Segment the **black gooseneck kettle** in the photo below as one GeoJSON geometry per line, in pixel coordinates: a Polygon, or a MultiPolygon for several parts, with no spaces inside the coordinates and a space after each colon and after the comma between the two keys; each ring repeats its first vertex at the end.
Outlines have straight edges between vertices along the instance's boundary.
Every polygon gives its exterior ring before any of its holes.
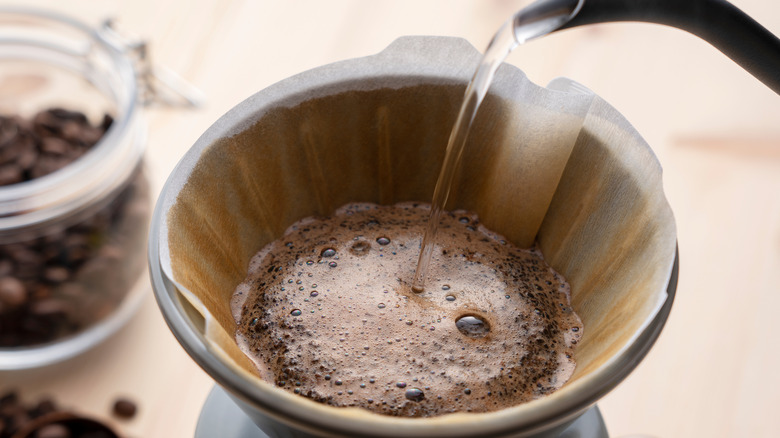
{"type": "Polygon", "coordinates": [[[724,0],[540,0],[514,16],[515,24],[520,21],[533,20],[556,15],[568,15],[568,20],[555,30],[561,30],[590,24],[623,21],[634,21],[661,24],[679,28],[706,40],[774,91],[780,95],[780,39],[734,5],[724,0]]]}

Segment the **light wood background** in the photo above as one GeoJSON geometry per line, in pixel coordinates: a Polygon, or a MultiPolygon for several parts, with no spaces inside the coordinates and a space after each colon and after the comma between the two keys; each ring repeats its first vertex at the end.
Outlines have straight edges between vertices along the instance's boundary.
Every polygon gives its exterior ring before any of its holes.
{"type": "MultiPolygon", "coordinates": [[[[780,307],[780,98],[706,43],[679,30],[646,24],[609,24],[571,30],[539,40],[515,51],[509,60],[542,85],[557,76],[567,76],[585,84],[621,111],[654,148],[665,170],[665,190],[676,216],[681,259],[678,291],[670,319],[655,347],[630,377],[598,403],[613,437],[775,437],[780,429],[779,325],[775,318],[780,307]]],[[[156,194],[177,161],[201,133],[222,114],[252,93],[291,75],[329,62],[376,53],[400,35],[460,35],[482,50],[494,32],[523,2],[503,0],[346,0],[330,1],[190,0],[76,1],[40,0],[32,4],[53,8],[95,23],[108,14],[117,18],[121,28],[149,40],[154,59],[179,73],[206,93],[208,103],[198,110],[151,109],[146,113],[150,129],[147,158],[156,194]]],[[[112,399],[121,394],[137,400],[141,409],[135,419],[117,424],[125,434],[137,437],[192,437],[199,412],[213,381],[193,363],[169,332],[150,293],[138,314],[117,337],[80,357],[48,368],[0,374],[0,389],[15,385],[30,399],[44,393],[87,414],[108,418],[112,399]]],[[[738,6],[780,35],[780,5],[767,0],[733,0],[738,6]]]]}

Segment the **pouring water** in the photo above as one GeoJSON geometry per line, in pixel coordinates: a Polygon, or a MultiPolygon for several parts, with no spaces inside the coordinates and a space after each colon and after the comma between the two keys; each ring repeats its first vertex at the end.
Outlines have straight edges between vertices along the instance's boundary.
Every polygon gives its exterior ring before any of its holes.
{"type": "Polygon", "coordinates": [[[440,216],[448,199],[452,181],[464,149],[470,128],[480,104],[486,95],[497,69],[514,48],[526,42],[546,35],[559,29],[571,20],[580,10],[585,0],[540,0],[519,11],[499,29],[489,44],[467,88],[455,123],[450,135],[443,162],[433,194],[431,212],[421,246],[418,262],[413,281],[412,288],[415,292],[423,291],[427,270],[433,253],[440,216]]]}

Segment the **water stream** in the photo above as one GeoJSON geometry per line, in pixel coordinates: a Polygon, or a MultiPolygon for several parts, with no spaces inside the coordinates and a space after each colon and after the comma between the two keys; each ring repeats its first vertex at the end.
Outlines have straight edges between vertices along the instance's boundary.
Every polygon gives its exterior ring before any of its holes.
{"type": "Polygon", "coordinates": [[[468,134],[478,109],[486,94],[500,65],[516,47],[529,41],[546,35],[560,28],[577,14],[585,0],[540,0],[528,6],[517,13],[500,28],[489,44],[465,92],[464,99],[449,138],[444,159],[433,194],[431,212],[421,246],[420,253],[412,285],[414,292],[423,291],[427,271],[435,245],[436,234],[441,214],[447,202],[455,174],[467,140],[468,134]]]}

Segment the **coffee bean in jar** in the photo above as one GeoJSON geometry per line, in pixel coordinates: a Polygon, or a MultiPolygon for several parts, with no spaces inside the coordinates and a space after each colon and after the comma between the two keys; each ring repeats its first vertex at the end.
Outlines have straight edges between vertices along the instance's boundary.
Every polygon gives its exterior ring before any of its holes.
{"type": "MultiPolygon", "coordinates": [[[[0,236],[0,347],[25,347],[48,343],[77,334],[102,320],[114,312],[137,280],[144,267],[143,253],[149,207],[148,190],[140,169],[135,169],[131,178],[103,201],[59,218],[44,225],[0,236]]],[[[40,178],[67,167],[83,156],[101,139],[112,123],[112,117],[105,115],[98,123],[92,124],[82,112],[58,108],[38,112],[30,119],[14,115],[0,116],[0,186],[9,187],[40,178]]]]}
{"type": "Polygon", "coordinates": [[[96,144],[106,131],[113,121],[112,117],[106,114],[99,126],[93,126],[83,113],[59,108],[54,108],[37,113],[30,121],[16,115],[0,115],[0,187],[31,180],[51,173],[65,166],[80,157],[96,144]]]}

